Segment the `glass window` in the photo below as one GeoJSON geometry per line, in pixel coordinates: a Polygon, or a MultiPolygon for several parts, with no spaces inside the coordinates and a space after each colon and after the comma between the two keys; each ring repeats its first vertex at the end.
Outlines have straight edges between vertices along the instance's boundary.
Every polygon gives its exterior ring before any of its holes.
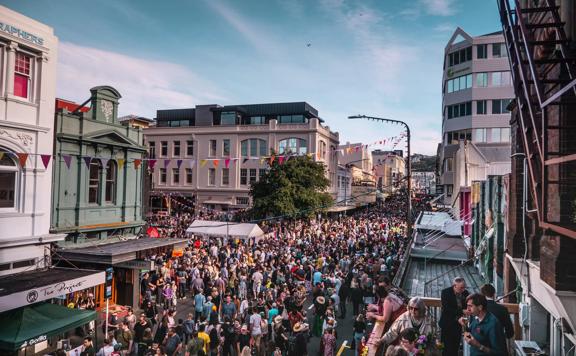
{"type": "Polygon", "coordinates": [[[236,204],[239,205],[248,205],[249,203],[249,198],[247,197],[236,197],[236,204]]]}
{"type": "Polygon", "coordinates": [[[483,59],[487,58],[487,44],[481,44],[483,45],[478,45],[476,46],[477,50],[477,58],[479,59],[483,59]]]}
{"type": "Polygon", "coordinates": [[[259,174],[258,179],[259,181],[262,180],[262,179],[266,173],[266,170],[264,169],[259,169],[258,176],[259,174]]]}
{"type": "Polygon", "coordinates": [[[446,192],[447,196],[452,196],[453,194],[453,185],[449,184],[451,185],[446,185],[446,192]]]}
{"type": "Polygon", "coordinates": [[[448,89],[448,93],[452,93],[454,90],[454,84],[453,80],[448,80],[447,83],[448,89]]]}
{"type": "Polygon", "coordinates": [[[501,48],[500,43],[496,43],[492,44],[492,53],[493,57],[500,57],[501,55],[501,48]]]}
{"type": "Polygon", "coordinates": [[[487,87],[488,85],[488,73],[477,73],[476,76],[476,86],[479,87],[487,87]]]}
{"type": "Polygon", "coordinates": [[[502,100],[498,99],[494,100],[492,100],[492,114],[501,114],[502,112],[502,100]]]}
{"type": "Polygon", "coordinates": [[[161,141],[161,157],[166,157],[168,154],[168,142],[166,141],[161,141]]]}
{"type": "Polygon", "coordinates": [[[477,107],[476,113],[479,115],[484,115],[487,113],[486,106],[486,100],[480,100],[475,102],[477,107]]]}
{"type": "Polygon", "coordinates": [[[14,75],[14,95],[19,97],[28,99],[30,92],[31,64],[31,57],[25,54],[20,52],[16,52],[15,64],[14,75]]]}
{"type": "Polygon", "coordinates": [[[186,184],[192,184],[193,180],[193,170],[190,168],[186,168],[185,173],[186,171],[186,184]]]}
{"type": "Polygon", "coordinates": [[[466,102],[466,116],[468,116],[472,115],[472,102],[470,101],[468,102],[466,102]]]}
{"type": "Polygon", "coordinates": [[[230,154],[230,139],[223,139],[223,146],[222,153],[223,151],[223,156],[229,156],[230,154]]]}
{"type": "Polygon", "coordinates": [[[248,148],[249,142],[248,140],[245,140],[241,141],[241,156],[244,157],[248,157],[248,148]]]}
{"type": "Polygon", "coordinates": [[[172,171],[172,183],[175,184],[179,184],[180,180],[179,173],[179,169],[177,168],[173,168],[172,171]]]}
{"type": "Polygon", "coordinates": [[[222,112],[221,115],[221,125],[235,125],[236,123],[236,113],[234,112],[222,112]]]}
{"type": "Polygon", "coordinates": [[[180,121],[178,120],[173,120],[169,121],[170,128],[171,127],[180,127],[180,121]]]}
{"type": "Polygon", "coordinates": [[[476,142],[486,142],[486,130],[483,128],[479,129],[475,129],[473,130],[474,136],[473,141],[476,142]]]}
{"type": "Polygon", "coordinates": [[[89,183],[88,198],[88,202],[91,203],[98,204],[100,201],[100,178],[101,164],[99,160],[93,159],[90,164],[89,169],[89,183]]]}
{"type": "Polygon", "coordinates": [[[194,154],[194,141],[192,140],[187,140],[187,156],[193,156],[194,154]]]}
{"type": "Polygon", "coordinates": [[[113,160],[109,160],[107,164],[106,176],[105,197],[105,201],[109,203],[115,203],[116,197],[116,190],[117,168],[116,164],[113,160]]]}
{"type": "Polygon", "coordinates": [[[215,168],[209,168],[208,173],[208,185],[214,186],[215,184],[216,177],[216,173],[215,168]]]}
{"type": "Polygon", "coordinates": [[[491,131],[491,141],[489,142],[500,142],[501,140],[501,132],[500,128],[492,128],[491,131]]]}
{"type": "Polygon", "coordinates": [[[491,85],[494,86],[502,86],[502,73],[500,72],[492,72],[491,75],[491,85]]]}
{"type": "Polygon", "coordinates": [[[466,60],[468,61],[472,60],[472,47],[467,47],[466,50],[466,60]]]}
{"type": "Polygon", "coordinates": [[[446,158],[445,161],[445,172],[452,172],[453,170],[453,158],[446,158]]]}
{"type": "Polygon", "coordinates": [[[467,76],[466,74],[466,87],[467,89],[472,87],[472,74],[468,74],[467,76]]]}
{"type": "Polygon", "coordinates": [[[456,78],[452,81],[454,82],[454,86],[453,91],[455,92],[460,90],[460,83],[459,78],[456,78]]]}
{"type": "Polygon", "coordinates": [[[189,124],[189,120],[180,120],[180,125],[181,127],[188,126],[189,124]]]}
{"type": "Polygon", "coordinates": [[[180,141],[174,141],[173,144],[173,156],[175,157],[179,157],[180,155],[180,141]]]}
{"type": "Polygon", "coordinates": [[[463,76],[459,78],[460,82],[459,86],[460,88],[460,90],[466,89],[467,87],[467,83],[466,76],[463,76]]]}
{"type": "Polygon", "coordinates": [[[257,176],[257,169],[250,169],[249,172],[249,180],[250,184],[256,182],[257,176]]]}
{"type": "Polygon", "coordinates": [[[222,185],[225,186],[229,185],[229,175],[230,171],[229,168],[223,168],[222,171],[222,185]]]}
{"type": "MultiPolygon", "coordinates": [[[[8,154],[4,154],[0,161],[0,208],[16,208],[16,203],[17,175],[19,171],[18,166],[14,160],[10,158],[8,154]]],[[[2,149],[0,146],[0,150],[2,149]]]]}
{"type": "Polygon", "coordinates": [[[243,185],[247,185],[247,169],[243,168],[240,171],[240,184],[243,185]]]}
{"type": "Polygon", "coordinates": [[[454,58],[453,53],[451,53],[448,55],[449,65],[449,66],[453,66],[454,64],[454,58]]]}
{"type": "Polygon", "coordinates": [[[454,118],[453,117],[453,110],[452,106],[447,106],[446,108],[447,114],[446,114],[448,119],[454,118]]]}
{"type": "Polygon", "coordinates": [[[258,141],[259,146],[260,156],[265,156],[268,154],[267,141],[265,140],[259,139],[258,141]]]}
{"type": "Polygon", "coordinates": [[[152,142],[149,142],[149,157],[153,159],[156,158],[156,146],[154,141],[150,141],[152,142]]]}
{"type": "Polygon", "coordinates": [[[159,180],[160,184],[166,184],[167,178],[167,172],[165,168],[160,168],[159,173],[159,180]]]}
{"type": "Polygon", "coordinates": [[[265,117],[263,116],[252,116],[254,117],[250,117],[250,124],[253,125],[260,125],[265,124],[265,117]]]}
{"type": "Polygon", "coordinates": [[[217,145],[217,141],[215,140],[210,140],[209,143],[209,156],[212,157],[216,156],[217,145]]]}
{"type": "Polygon", "coordinates": [[[250,139],[250,156],[253,157],[257,157],[258,155],[258,139],[250,139]]]}
{"type": "Polygon", "coordinates": [[[510,142],[510,128],[501,128],[501,142],[510,142]]]}

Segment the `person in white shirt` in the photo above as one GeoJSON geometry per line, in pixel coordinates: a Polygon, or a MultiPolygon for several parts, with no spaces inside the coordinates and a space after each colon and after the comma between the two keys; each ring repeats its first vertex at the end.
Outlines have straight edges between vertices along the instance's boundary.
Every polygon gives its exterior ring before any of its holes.
{"type": "Polygon", "coordinates": [[[250,317],[249,322],[250,327],[251,335],[254,341],[254,345],[256,348],[256,354],[259,355],[260,353],[260,344],[262,333],[261,325],[262,319],[256,308],[254,308],[250,317]]]}

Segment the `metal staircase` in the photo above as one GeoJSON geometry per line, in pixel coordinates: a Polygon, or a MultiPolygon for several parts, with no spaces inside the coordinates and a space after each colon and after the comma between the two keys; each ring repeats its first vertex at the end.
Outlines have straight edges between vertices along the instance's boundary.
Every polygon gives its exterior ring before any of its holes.
{"type": "Polygon", "coordinates": [[[576,224],[574,224],[574,202],[576,183],[576,114],[576,59],[564,29],[559,12],[554,0],[529,1],[535,7],[522,7],[519,0],[497,0],[504,32],[517,102],[522,142],[527,161],[533,207],[537,214],[540,228],[547,229],[572,238],[576,238],[576,224]]]}

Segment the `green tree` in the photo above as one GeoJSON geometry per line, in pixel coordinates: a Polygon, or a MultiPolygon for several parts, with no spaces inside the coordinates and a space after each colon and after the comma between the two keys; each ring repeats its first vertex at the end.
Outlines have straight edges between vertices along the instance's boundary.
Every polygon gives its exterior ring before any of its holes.
{"type": "Polygon", "coordinates": [[[315,162],[309,156],[296,156],[280,164],[277,157],[273,162],[271,167],[261,179],[251,185],[250,193],[253,203],[251,214],[253,218],[258,219],[275,216],[285,216],[308,215],[331,205],[332,201],[331,195],[325,191],[331,183],[326,177],[324,164],[315,162]]]}

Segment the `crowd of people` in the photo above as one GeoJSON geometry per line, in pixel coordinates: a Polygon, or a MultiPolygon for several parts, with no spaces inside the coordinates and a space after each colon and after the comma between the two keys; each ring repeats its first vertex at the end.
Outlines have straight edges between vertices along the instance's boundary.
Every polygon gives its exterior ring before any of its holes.
{"type": "MultiPolygon", "coordinates": [[[[367,354],[371,322],[385,323],[384,332],[371,345],[387,355],[414,355],[433,341],[433,345],[427,349],[427,354],[441,353],[440,339],[451,347],[449,336],[443,335],[454,322],[469,326],[462,316],[467,314],[467,301],[459,291],[453,316],[443,310],[451,310],[443,297],[442,338],[435,320],[431,319],[423,300],[417,297],[410,299],[391,283],[407,248],[404,216],[405,198],[400,194],[390,198],[383,204],[356,212],[348,216],[295,220],[269,225],[275,236],[252,244],[241,240],[203,239],[194,238],[179,258],[168,254],[153,256],[157,269],[141,277],[141,312],[134,314],[132,310],[121,320],[114,315],[110,316],[109,324],[110,330],[103,347],[95,354],[105,356],[116,354],[128,355],[245,356],[251,355],[300,356],[309,354],[309,341],[318,337],[322,356],[336,356],[338,338],[351,340],[355,356],[367,354]],[[337,335],[337,325],[345,319],[353,323],[353,335],[337,335]],[[178,312],[176,306],[185,301],[191,306],[187,312],[178,312]]],[[[169,237],[183,237],[191,216],[180,215],[155,222],[172,226],[169,237]]],[[[482,345],[482,335],[469,331],[464,340],[480,351],[486,346],[492,351],[499,351],[493,346],[482,345]]],[[[480,296],[470,302],[474,305],[483,305],[480,296]]],[[[463,287],[459,280],[454,286],[463,287]]]]}

